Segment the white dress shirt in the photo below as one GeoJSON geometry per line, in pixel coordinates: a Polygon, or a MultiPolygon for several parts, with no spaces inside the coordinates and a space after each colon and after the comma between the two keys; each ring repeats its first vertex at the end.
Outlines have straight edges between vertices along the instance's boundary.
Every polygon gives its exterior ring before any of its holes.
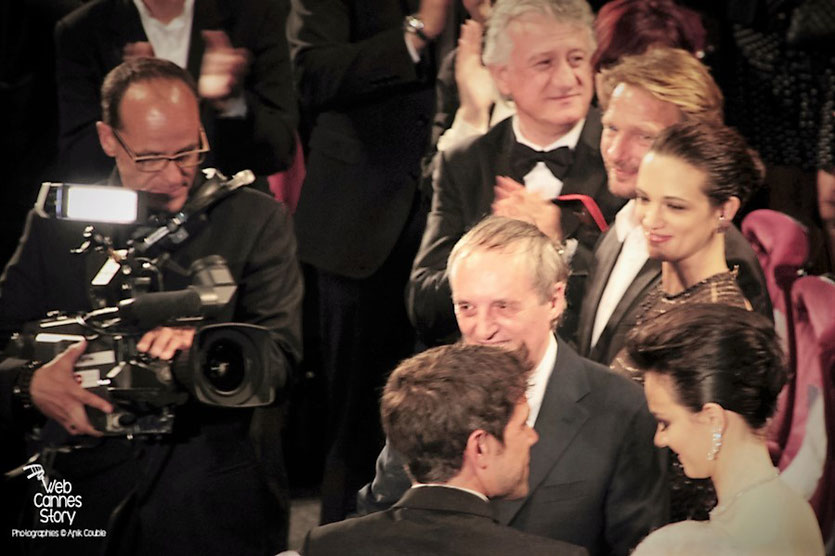
{"type": "Polygon", "coordinates": [[[468,139],[485,134],[488,130],[501,121],[515,114],[515,106],[513,101],[504,99],[494,85],[493,87],[492,94],[494,102],[493,108],[491,112],[488,124],[483,126],[479,126],[473,125],[463,119],[460,107],[457,111],[451,127],[445,131],[439,138],[437,144],[437,151],[444,152],[453,148],[462,143],[468,139]]]}
{"type": "Polygon", "coordinates": [[[546,388],[551,375],[553,371],[557,356],[558,345],[554,335],[550,335],[548,344],[545,354],[533,371],[530,377],[526,395],[530,411],[527,421],[529,426],[533,427],[538,416],[543,401],[546,388]]]}
{"type": "MultiPolygon", "coordinates": [[[[559,195],[563,186],[563,182],[552,174],[544,162],[539,161],[534,167],[523,179],[527,190],[538,193],[545,199],[551,199],[559,195]]],[[[579,120],[571,130],[551,144],[546,146],[538,145],[523,136],[519,124],[517,114],[513,116],[512,126],[516,141],[538,152],[547,152],[564,146],[574,150],[579,140],[586,118],[579,120]]]]}
{"type": "Polygon", "coordinates": [[[133,0],[139,14],[142,26],[149,41],[153,48],[155,57],[171,61],[182,68],[186,68],[193,20],[194,0],[185,0],[183,12],[168,23],[164,23],[154,18],[142,0],[133,0]]]}
{"type": "Polygon", "coordinates": [[[615,217],[614,232],[617,236],[618,241],[623,244],[600,300],[597,310],[593,328],[590,346],[594,347],[619,302],[648,259],[648,246],[641,227],[635,216],[635,203],[634,198],[621,208],[615,217]]]}

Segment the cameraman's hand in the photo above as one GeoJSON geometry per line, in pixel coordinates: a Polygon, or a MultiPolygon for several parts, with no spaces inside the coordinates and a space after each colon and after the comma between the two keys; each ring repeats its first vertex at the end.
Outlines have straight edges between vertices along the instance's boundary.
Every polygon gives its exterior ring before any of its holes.
{"type": "Polygon", "coordinates": [[[177,350],[186,350],[190,349],[195,333],[195,328],[189,327],[180,327],[176,328],[170,327],[158,327],[144,334],[137,344],[137,349],[159,359],[167,360],[173,358],[177,350]]]}
{"type": "Polygon", "coordinates": [[[105,400],[81,387],[74,375],[75,364],[86,348],[86,342],[82,341],[71,346],[48,363],[36,370],[32,377],[30,388],[32,402],[44,415],[58,422],[72,435],[84,434],[94,436],[101,436],[100,432],[96,431],[89,422],[84,406],[88,405],[97,408],[106,413],[112,413],[112,406],[105,400]]]}

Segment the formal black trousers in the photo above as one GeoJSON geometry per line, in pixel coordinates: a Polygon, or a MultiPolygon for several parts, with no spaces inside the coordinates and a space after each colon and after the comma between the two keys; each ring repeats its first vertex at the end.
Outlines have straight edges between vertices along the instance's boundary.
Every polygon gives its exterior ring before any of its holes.
{"type": "Polygon", "coordinates": [[[357,491],[373,478],[376,458],[384,443],[379,412],[379,398],[387,377],[400,361],[414,353],[415,335],[405,309],[404,291],[426,220],[426,208],[416,195],[406,223],[393,249],[381,267],[368,278],[354,279],[322,271],[317,272],[318,315],[321,345],[321,367],[327,378],[328,396],[328,435],[330,445],[326,459],[322,485],[322,524],[342,520],[355,509],[357,491]]]}

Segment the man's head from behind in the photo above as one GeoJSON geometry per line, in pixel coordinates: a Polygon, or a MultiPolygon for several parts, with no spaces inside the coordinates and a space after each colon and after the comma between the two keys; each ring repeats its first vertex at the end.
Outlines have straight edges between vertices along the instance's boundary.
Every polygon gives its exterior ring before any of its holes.
{"type": "Polygon", "coordinates": [[[598,93],[604,112],[602,119],[601,153],[607,170],[609,188],[613,194],[626,198],[634,198],[638,167],[658,133],[677,122],[688,120],[722,124],[722,94],[706,67],[692,55],[684,50],[660,47],[650,49],[644,54],[624,57],[618,64],[601,72],[601,87],[598,93]]]}
{"type": "Polygon", "coordinates": [[[497,0],[488,24],[483,59],[490,70],[500,92],[514,100],[521,130],[529,140],[547,145],[566,133],[580,120],[586,116],[593,92],[593,80],[590,60],[595,48],[592,12],[586,0],[497,0]]]}
{"type": "Polygon", "coordinates": [[[102,120],[96,124],[100,142],[105,153],[114,158],[123,185],[131,189],[150,192],[152,204],[172,212],[180,210],[184,204],[208,145],[201,124],[196,89],[193,79],[187,72],[169,61],[153,58],[137,58],[117,66],[106,76],[102,88],[102,120]]]}
{"type": "Polygon", "coordinates": [[[441,483],[470,488],[491,497],[523,497],[528,491],[529,449],[537,440],[537,435],[527,424],[528,409],[525,394],[530,367],[521,354],[494,347],[457,344],[431,349],[401,363],[388,379],[381,401],[382,423],[388,439],[394,448],[404,455],[412,478],[419,483],[441,483]]]}
{"type": "Polygon", "coordinates": [[[565,307],[564,288],[570,271],[558,247],[534,225],[515,219],[492,216],[482,221],[460,239],[451,252],[447,264],[456,319],[464,341],[470,344],[493,345],[514,349],[526,346],[532,364],[538,364],[544,355],[556,324],[565,307]]]}

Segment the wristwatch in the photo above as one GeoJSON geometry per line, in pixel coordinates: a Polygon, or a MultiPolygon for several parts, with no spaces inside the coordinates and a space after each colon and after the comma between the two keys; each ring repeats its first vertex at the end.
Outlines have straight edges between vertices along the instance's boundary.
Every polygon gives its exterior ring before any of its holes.
{"type": "Polygon", "coordinates": [[[33,406],[32,402],[30,389],[32,377],[35,371],[43,365],[40,361],[30,361],[21,367],[13,387],[13,394],[24,409],[28,409],[33,406]]]}
{"type": "Polygon", "coordinates": [[[430,42],[433,40],[425,34],[424,30],[425,26],[424,23],[416,13],[411,15],[407,15],[404,20],[404,31],[406,32],[415,34],[425,42],[430,42]]]}

